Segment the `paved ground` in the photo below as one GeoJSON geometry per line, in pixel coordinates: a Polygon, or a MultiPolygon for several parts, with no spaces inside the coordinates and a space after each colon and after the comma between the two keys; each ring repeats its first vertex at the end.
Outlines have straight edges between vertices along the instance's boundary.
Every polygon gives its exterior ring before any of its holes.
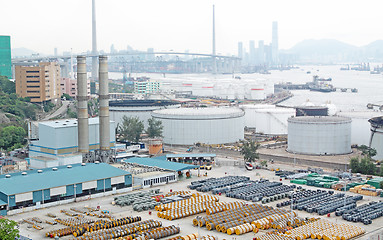
{"type": "MultiPolygon", "coordinates": [[[[155,212],[150,216],[148,211],[142,212],[137,212],[133,211],[131,206],[125,207],[115,206],[111,204],[115,196],[108,196],[75,203],[47,208],[11,216],[8,218],[21,222],[24,218],[38,217],[44,221],[50,218],[46,216],[47,212],[56,214],[59,218],[66,218],[68,217],[59,211],[62,209],[68,209],[71,207],[89,206],[94,207],[99,206],[104,210],[109,210],[115,217],[136,216],[142,216],[143,220],[149,219],[153,218],[162,221],[164,226],[175,225],[181,227],[181,235],[185,235],[199,232],[203,235],[216,235],[220,239],[252,239],[256,234],[250,233],[239,236],[231,236],[213,231],[208,231],[204,228],[198,229],[192,225],[193,216],[173,221],[164,220],[157,217],[155,212]]],[[[272,171],[266,170],[255,170],[250,172],[245,170],[244,167],[227,166],[223,167],[217,167],[210,171],[207,171],[209,177],[220,177],[225,176],[225,173],[229,175],[245,175],[251,177],[251,179],[258,179],[262,177],[277,181],[279,180],[272,171]]],[[[43,223],[44,229],[40,231],[32,228],[28,228],[28,224],[22,223],[20,226],[21,234],[32,239],[43,239],[44,234],[49,230],[63,228],[63,225],[57,225],[53,226],[43,223]]],[[[168,192],[170,189],[175,190],[186,190],[189,183],[207,177],[197,177],[197,170],[193,170],[191,179],[185,179],[176,183],[152,188],[160,188],[162,192],[168,192]]],[[[373,224],[366,226],[360,223],[350,223],[363,227],[370,233],[378,229],[382,230],[383,224],[383,217],[373,221],[373,224]]],[[[273,168],[282,168],[288,170],[294,169],[293,165],[274,164],[273,168]]],[[[338,223],[342,222],[349,223],[336,216],[332,215],[330,218],[324,217],[327,219],[338,223]]],[[[224,196],[220,196],[220,201],[230,202],[231,201],[237,201],[236,199],[228,198],[224,196]]],[[[299,217],[314,216],[302,211],[298,211],[299,217]]],[[[368,197],[359,204],[369,201],[382,199],[374,197],[368,197]]],[[[368,235],[364,235],[361,239],[367,239],[368,235]]],[[[269,204],[275,206],[279,201],[269,204]]],[[[267,231],[261,231],[257,234],[262,234],[267,231]]],[[[61,239],[72,239],[67,236],[61,239]]],[[[289,184],[285,179],[284,183],[289,184]]],[[[225,158],[222,160],[231,160],[225,158]]]]}

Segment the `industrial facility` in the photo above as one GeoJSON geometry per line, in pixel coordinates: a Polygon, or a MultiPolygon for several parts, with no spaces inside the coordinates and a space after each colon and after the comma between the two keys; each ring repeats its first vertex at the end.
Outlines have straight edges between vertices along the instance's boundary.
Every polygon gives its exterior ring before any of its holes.
{"type": "MultiPolygon", "coordinates": [[[[62,119],[64,120],[43,121],[38,123],[38,129],[37,127],[38,134],[33,133],[34,136],[38,136],[38,139],[31,141],[29,147],[30,167],[35,168],[41,168],[52,167],[83,162],[82,161],[82,155],[78,153],[79,144],[78,143],[78,123],[77,119],[62,119]]],[[[88,150],[93,151],[100,148],[99,118],[90,118],[88,125],[88,150]]],[[[115,141],[115,125],[113,121],[109,121],[109,135],[108,142],[110,147],[114,147],[115,141]]]]}
{"type": "Polygon", "coordinates": [[[172,108],[177,108],[181,107],[181,104],[177,102],[169,100],[121,100],[117,101],[110,101],[109,103],[110,109],[111,119],[116,122],[116,126],[122,123],[123,116],[132,117],[137,117],[144,122],[145,128],[147,125],[147,120],[151,117],[151,113],[156,110],[172,108]]]}
{"type": "Polygon", "coordinates": [[[164,143],[168,144],[183,145],[191,145],[197,143],[217,144],[232,143],[236,142],[244,138],[244,112],[238,108],[178,108],[176,109],[164,109],[155,111],[151,114],[156,120],[161,120],[164,127],[163,129],[164,143]]]}
{"type": "Polygon", "coordinates": [[[133,178],[134,186],[142,188],[148,188],[152,186],[156,186],[171,183],[178,181],[178,177],[183,171],[192,169],[196,166],[187,164],[166,161],[166,159],[148,158],[134,157],[122,161],[124,168],[133,174],[133,178]]]}
{"type": "Polygon", "coordinates": [[[119,169],[104,163],[82,163],[51,168],[47,168],[3,175],[0,175],[0,215],[7,215],[7,211],[35,206],[39,207],[43,207],[47,204],[52,205],[52,203],[64,200],[79,198],[85,196],[112,191],[116,192],[120,189],[125,189],[122,191],[131,191],[132,183],[132,177],[129,172],[119,169]]]}
{"type": "Polygon", "coordinates": [[[379,117],[371,118],[369,121],[370,125],[371,123],[371,129],[370,127],[371,134],[370,147],[375,149],[377,152],[377,153],[373,158],[377,160],[382,160],[383,158],[383,117],[381,116],[379,117]]]}
{"type": "Polygon", "coordinates": [[[288,146],[287,151],[293,153],[315,155],[326,155],[347,154],[351,152],[351,118],[328,116],[304,116],[302,117],[293,117],[288,119],[288,146]]]}
{"type": "Polygon", "coordinates": [[[255,128],[256,132],[265,134],[276,135],[287,134],[287,122],[288,118],[295,116],[295,109],[291,108],[279,108],[274,105],[260,104],[255,105],[242,105],[239,107],[245,111],[245,126],[248,128],[255,128]]]}

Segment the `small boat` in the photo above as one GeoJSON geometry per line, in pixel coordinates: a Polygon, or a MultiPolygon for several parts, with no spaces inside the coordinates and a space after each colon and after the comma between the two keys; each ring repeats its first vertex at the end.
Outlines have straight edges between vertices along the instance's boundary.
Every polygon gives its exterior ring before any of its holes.
{"type": "Polygon", "coordinates": [[[252,171],[254,167],[253,166],[250,162],[246,162],[245,165],[245,166],[248,171],[252,171]]]}
{"type": "Polygon", "coordinates": [[[358,92],[358,89],[354,88],[353,89],[352,87],[351,92],[356,93],[358,92]]]}
{"type": "Polygon", "coordinates": [[[346,92],[347,90],[347,88],[341,88],[341,92],[346,92]]]}

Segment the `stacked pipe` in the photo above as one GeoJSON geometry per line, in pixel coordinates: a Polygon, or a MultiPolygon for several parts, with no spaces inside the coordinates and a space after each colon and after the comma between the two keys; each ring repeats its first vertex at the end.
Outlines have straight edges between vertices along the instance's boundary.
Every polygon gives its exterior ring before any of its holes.
{"type": "Polygon", "coordinates": [[[173,220],[193,215],[204,212],[206,212],[206,209],[215,207],[221,204],[214,201],[203,201],[205,202],[201,202],[194,204],[190,204],[171,209],[164,212],[158,212],[157,215],[158,217],[163,218],[169,220],[173,220]]]}
{"type": "Polygon", "coordinates": [[[59,218],[55,219],[56,222],[66,226],[73,226],[85,224],[90,224],[94,222],[96,220],[85,218],[72,218],[62,219],[59,218]]]}
{"type": "Polygon", "coordinates": [[[65,228],[52,231],[50,231],[45,234],[47,236],[45,237],[55,238],[56,236],[59,237],[70,235],[79,228],[85,227],[88,225],[86,224],[80,224],[82,225],[78,225],[65,228]]]}
{"type": "Polygon", "coordinates": [[[294,212],[287,212],[286,210],[274,209],[271,207],[258,204],[253,204],[249,205],[246,205],[214,214],[204,217],[200,219],[194,219],[193,222],[194,225],[205,226],[209,230],[215,229],[224,233],[228,233],[228,229],[230,229],[230,234],[233,234],[237,228],[236,227],[242,225],[246,223],[256,226],[257,230],[255,230],[255,227],[251,226],[251,230],[249,225],[246,225],[246,231],[241,228],[237,232],[241,234],[253,230],[258,231],[258,227],[259,228],[264,228],[264,229],[269,227],[270,222],[278,220],[278,219],[292,217],[296,215],[294,212]]]}
{"type": "Polygon", "coordinates": [[[213,201],[218,202],[219,200],[219,198],[215,196],[207,195],[203,195],[195,197],[175,202],[164,204],[159,205],[155,207],[155,210],[158,211],[165,211],[180,207],[181,206],[189,205],[207,201],[213,201]]]}
{"type": "Polygon", "coordinates": [[[216,188],[220,188],[233,185],[239,183],[247,181],[249,181],[250,177],[240,176],[225,176],[227,177],[215,178],[211,178],[203,180],[192,182],[191,181],[191,185],[188,185],[188,188],[199,191],[206,192],[210,191],[216,188]]]}
{"type": "Polygon", "coordinates": [[[245,224],[240,225],[227,229],[227,233],[228,235],[232,235],[234,232],[236,235],[240,235],[249,232],[254,231],[252,230],[257,229],[255,225],[249,223],[245,223],[245,224]]]}
{"type": "Polygon", "coordinates": [[[206,211],[207,215],[209,215],[224,211],[231,209],[234,209],[242,206],[245,204],[242,202],[231,202],[229,203],[224,203],[221,205],[217,205],[216,207],[208,208],[206,211]]]}
{"type": "Polygon", "coordinates": [[[87,231],[91,232],[96,230],[105,229],[128,224],[141,221],[141,217],[139,216],[135,217],[128,217],[110,221],[99,221],[88,227],[87,231]]]}
{"type": "Polygon", "coordinates": [[[370,202],[369,204],[365,204],[350,210],[347,210],[342,213],[342,218],[348,221],[359,222],[361,222],[365,224],[365,225],[373,223],[372,222],[372,220],[380,217],[383,216],[383,202],[379,201],[381,202],[370,202]]]}
{"type": "Polygon", "coordinates": [[[172,226],[156,228],[151,230],[144,233],[136,239],[138,240],[143,239],[141,240],[153,239],[157,239],[166,237],[177,234],[180,232],[180,228],[173,225],[172,226]]]}
{"type": "Polygon", "coordinates": [[[144,232],[150,229],[159,227],[163,224],[159,221],[158,221],[150,219],[145,221],[140,222],[136,222],[129,224],[114,227],[110,228],[106,228],[88,232],[84,234],[84,235],[77,238],[77,239],[84,240],[112,239],[120,237],[129,237],[134,238],[138,236],[140,234],[134,234],[137,233],[144,232]]]}
{"type": "Polygon", "coordinates": [[[353,226],[348,224],[341,224],[328,229],[327,229],[315,234],[312,234],[311,237],[313,239],[317,238],[319,239],[323,238],[324,239],[334,239],[332,238],[338,239],[347,240],[365,233],[365,230],[362,228],[357,226],[353,226]]]}

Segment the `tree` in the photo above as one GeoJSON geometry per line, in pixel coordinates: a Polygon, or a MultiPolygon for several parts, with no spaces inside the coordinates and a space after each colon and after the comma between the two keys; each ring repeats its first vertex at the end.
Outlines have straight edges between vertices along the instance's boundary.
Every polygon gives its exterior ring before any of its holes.
{"type": "Polygon", "coordinates": [[[4,218],[0,219],[0,239],[5,240],[13,240],[19,237],[20,237],[18,227],[17,229],[17,224],[15,221],[4,218]]]}
{"type": "Polygon", "coordinates": [[[4,76],[0,76],[0,89],[5,93],[11,94],[16,92],[15,87],[15,83],[11,81],[6,77],[4,76]]]}
{"type": "Polygon", "coordinates": [[[10,126],[9,126],[2,128],[0,131],[0,148],[6,149],[10,151],[14,149],[16,145],[19,146],[25,142],[26,132],[23,127],[10,126]]]}
{"type": "Polygon", "coordinates": [[[376,149],[372,148],[369,147],[365,145],[362,145],[358,147],[358,151],[359,149],[362,153],[362,155],[372,157],[374,157],[377,153],[376,149]]]}
{"type": "Polygon", "coordinates": [[[122,120],[122,124],[119,127],[118,132],[120,136],[120,140],[123,140],[133,142],[138,142],[140,138],[140,136],[144,129],[144,125],[142,120],[141,122],[138,117],[130,117],[124,116],[122,120]]]}
{"type": "Polygon", "coordinates": [[[157,120],[152,117],[153,118],[148,119],[148,127],[146,131],[146,134],[147,132],[149,138],[162,137],[163,137],[162,132],[163,134],[163,128],[162,121],[158,120],[157,120]]]}
{"type": "Polygon", "coordinates": [[[350,159],[350,166],[353,173],[358,173],[359,171],[359,159],[358,157],[354,157],[350,159]]]}
{"type": "Polygon", "coordinates": [[[381,181],[380,184],[380,188],[383,189],[383,181],[381,181]]]}
{"type": "Polygon", "coordinates": [[[72,98],[69,94],[65,93],[63,93],[61,97],[62,99],[65,98],[67,100],[72,100],[72,98]]]}
{"type": "Polygon", "coordinates": [[[256,142],[251,140],[249,141],[241,141],[242,145],[241,147],[240,154],[243,155],[245,161],[253,162],[256,160],[254,159],[259,159],[259,155],[257,152],[258,149],[260,145],[261,144],[255,143],[256,142]]]}

